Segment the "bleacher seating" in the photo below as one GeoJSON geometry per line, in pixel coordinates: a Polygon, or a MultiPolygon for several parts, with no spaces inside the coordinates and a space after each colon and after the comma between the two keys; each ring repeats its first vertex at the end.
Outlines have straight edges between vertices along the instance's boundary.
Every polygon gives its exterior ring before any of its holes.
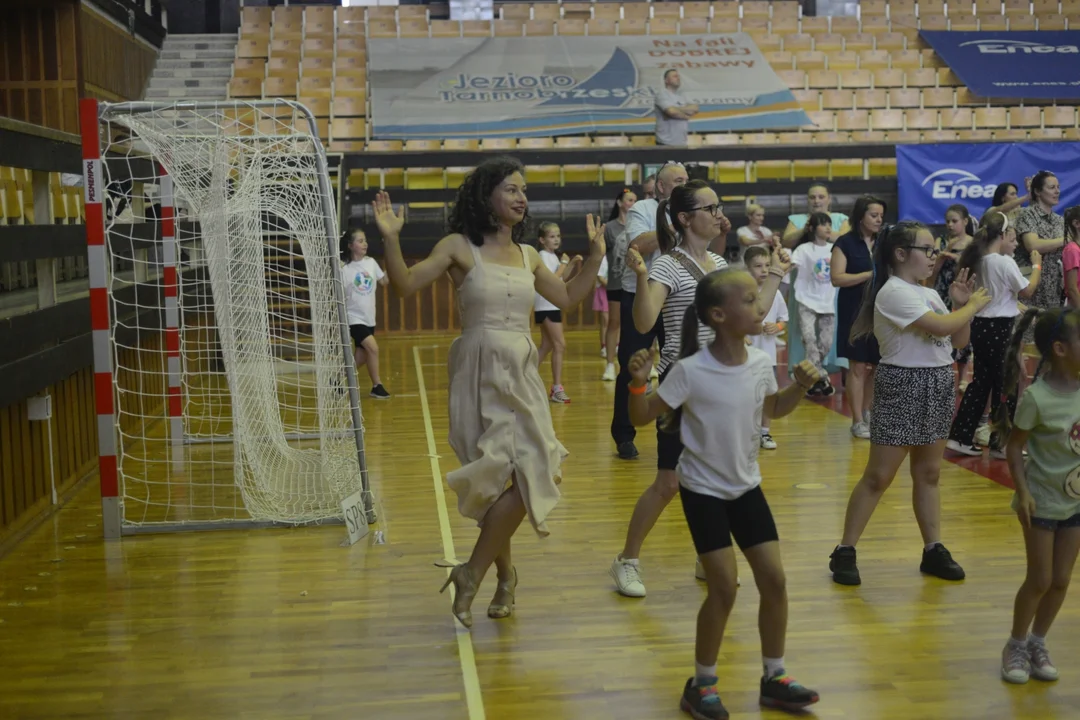
{"type": "MultiPolygon", "coordinates": [[[[798,2],[753,0],[714,2],[691,0],[682,3],[610,2],[515,3],[498,6],[493,21],[430,20],[427,5],[353,7],[244,7],[230,95],[238,98],[295,97],[312,109],[331,152],[404,146],[369,139],[366,40],[370,38],[686,34],[741,31],[750,34],[815,125],[794,132],[690,135],[691,146],[725,144],[781,144],[1080,139],[1076,105],[1030,105],[973,96],[920,38],[918,30],[1022,30],[1080,28],[1080,0],[950,0],[862,0],[859,17],[801,17],[798,2]]],[[[713,168],[714,178],[758,178],[847,177],[856,169],[851,161],[768,162],[747,164],[717,163],[713,168]]],[[[611,167],[532,168],[544,182],[592,182],[611,175],[611,167]]],[[[610,137],[503,140],[507,147],[611,145],[610,137]]],[[[369,171],[352,183],[402,185],[406,177],[431,179],[430,168],[423,173],[369,171]]],[[[652,145],[652,136],[631,136],[627,145],[652,145]]],[[[889,163],[874,162],[870,173],[889,174],[889,163]]],[[[446,141],[444,147],[460,148],[459,141],[446,141]]]]}
{"type": "MultiPolygon", "coordinates": [[[[35,213],[32,172],[23,168],[0,167],[0,225],[15,225],[34,224],[35,213]]],[[[82,187],[62,185],[60,173],[49,173],[49,201],[54,222],[58,224],[81,224],[85,221],[82,187]]],[[[35,263],[31,262],[6,263],[0,270],[0,292],[32,287],[35,283],[35,263]]],[[[62,258],[59,266],[57,279],[63,281],[87,276],[86,257],[62,258]]]]}

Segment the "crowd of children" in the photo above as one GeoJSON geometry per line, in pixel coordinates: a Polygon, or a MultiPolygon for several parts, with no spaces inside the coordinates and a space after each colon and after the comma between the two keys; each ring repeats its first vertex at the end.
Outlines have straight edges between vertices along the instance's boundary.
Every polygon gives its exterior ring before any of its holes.
{"type": "MultiPolygon", "coordinates": [[[[512,614],[517,573],[509,561],[509,537],[525,516],[544,535],[543,518],[557,500],[558,465],[565,452],[552,435],[548,402],[569,403],[560,377],[565,346],[560,310],[574,306],[591,287],[598,314],[620,301],[621,330],[645,336],[663,322],[660,350],[641,342],[619,364],[628,377],[629,419],[634,427],[657,422],[658,464],[655,482],[639,499],[611,573],[624,596],[645,597],[637,552],[668,502],[679,495],[707,591],[698,615],[694,673],[682,689],[681,708],[698,720],[729,717],[718,692],[716,662],[738,583],[733,542],[743,551],[760,592],[759,622],[763,671],[758,695],[762,704],[795,711],[817,702],[820,696],[786,674],[787,594],[776,526],[763,491],[757,452],[776,448],[769,421],[793,412],[801,398],[833,395],[829,372],[838,352],[848,369],[845,397],[853,418],[852,435],[871,441],[868,463],[849,500],[842,539],[829,559],[835,583],[860,585],[855,546],[905,458],[910,460],[914,512],[923,540],[920,571],[947,580],[962,580],[966,573],[942,542],[939,478],[943,452],[982,453],[974,435],[988,403],[995,420],[989,451],[1006,459],[1017,488],[1013,503],[1027,543],[1028,572],[1016,596],[1012,633],[1002,653],[1001,675],[1008,682],[1057,679],[1045,638],[1061,606],[1080,543],[1080,207],[1065,211],[1055,274],[1060,303],[1026,309],[1020,304],[1048,282],[1039,248],[1054,244],[1012,218],[1025,199],[1005,196],[976,223],[963,205],[947,209],[944,238],[915,221],[884,227],[885,202],[869,196],[858,199],[850,217],[829,211],[828,189],[812,187],[806,216],[794,216],[780,238],[765,229],[757,206],[750,214],[752,229],[740,233],[741,265],[731,266],[710,250],[711,241],[731,230],[716,192],[669,162],[658,174],[654,217],[628,244],[624,227],[637,198],[628,189],[620,193],[610,219],[615,232],[590,224],[590,260],[559,254],[561,234],[555,223],[540,224],[537,251],[511,252],[527,216],[520,166],[502,161],[504,166],[481,166],[468,197],[487,199],[421,264],[406,268],[392,239],[389,280],[406,293],[448,269],[462,287],[472,268],[487,267],[485,274],[526,270],[521,281],[535,284],[534,320],[543,338],[522,380],[535,392],[514,406],[532,417],[536,444],[486,436],[478,448],[461,439],[454,446],[465,468],[482,467],[486,456],[510,457],[510,476],[499,474],[482,504],[461,470],[447,477],[469,516],[484,520],[474,556],[447,579],[457,587],[453,613],[470,626],[469,605],[489,564],[499,568],[500,618],[512,614]],[[804,360],[788,356],[791,384],[778,382],[777,341],[786,331],[789,342],[796,323],[804,360]],[[1035,379],[1017,400],[1024,335],[1032,337],[1041,360],[1035,379]],[[542,407],[537,406],[538,364],[551,354],[553,381],[542,407]],[[975,373],[956,412],[957,374],[972,356],[975,373]],[[543,465],[519,467],[514,457],[540,449],[543,465]],[[1018,239],[1029,270],[1016,263],[1018,239]]],[[[605,380],[612,379],[619,338],[608,316],[599,333],[605,380]]],[[[382,194],[375,207],[383,237],[396,238],[402,220],[382,194]]],[[[1031,181],[1031,197],[1043,207],[1056,199],[1056,178],[1042,172],[1031,181]]],[[[505,388],[488,385],[481,361],[476,403],[502,406],[505,388]]],[[[459,353],[451,353],[451,369],[460,368],[459,353]]],[[[507,330],[485,325],[486,334],[507,330]]]]}

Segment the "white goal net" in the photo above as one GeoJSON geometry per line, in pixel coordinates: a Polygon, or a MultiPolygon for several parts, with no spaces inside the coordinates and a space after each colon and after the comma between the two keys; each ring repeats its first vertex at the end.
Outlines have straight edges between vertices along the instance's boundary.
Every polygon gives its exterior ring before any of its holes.
{"type": "Polygon", "coordinates": [[[99,105],[106,269],[115,400],[116,456],[121,523],[127,532],[141,527],[194,526],[240,522],[300,524],[341,518],[341,500],[361,490],[368,491],[359,399],[343,304],[336,216],[326,158],[309,111],[288,100],[248,102],[103,104],[99,105]]]}

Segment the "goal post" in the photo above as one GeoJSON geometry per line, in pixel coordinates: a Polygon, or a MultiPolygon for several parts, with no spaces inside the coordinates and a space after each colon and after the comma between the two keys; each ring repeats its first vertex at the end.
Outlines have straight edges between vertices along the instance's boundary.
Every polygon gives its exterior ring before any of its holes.
{"type": "Polygon", "coordinates": [[[338,221],[326,157],[312,112],[294,100],[110,103],[85,99],[80,103],[101,494],[106,538],[134,532],[341,522],[341,502],[360,491],[369,523],[376,519],[365,458],[363,422],[340,268],[338,221]]]}

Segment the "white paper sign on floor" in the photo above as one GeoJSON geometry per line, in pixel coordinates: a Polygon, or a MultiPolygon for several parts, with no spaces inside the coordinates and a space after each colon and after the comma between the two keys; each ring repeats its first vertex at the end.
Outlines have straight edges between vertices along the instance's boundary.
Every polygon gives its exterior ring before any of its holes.
{"type": "Polygon", "coordinates": [[[348,497],[342,501],[342,507],[348,538],[343,546],[348,547],[354,544],[368,534],[369,528],[364,507],[363,491],[361,490],[348,497]]]}

